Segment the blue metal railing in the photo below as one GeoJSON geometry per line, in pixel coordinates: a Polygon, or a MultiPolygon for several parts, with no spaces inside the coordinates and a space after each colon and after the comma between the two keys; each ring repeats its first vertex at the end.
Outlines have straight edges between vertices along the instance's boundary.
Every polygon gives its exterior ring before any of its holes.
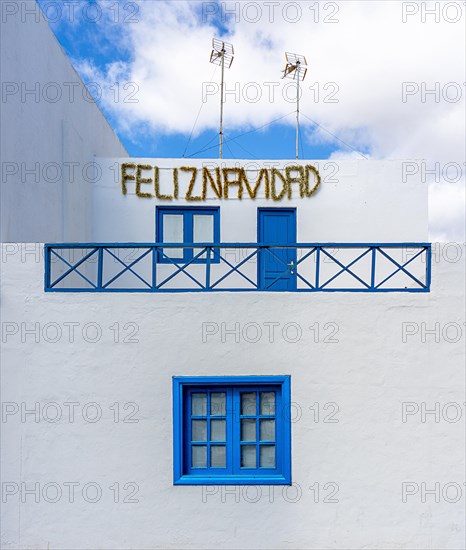
{"type": "Polygon", "coordinates": [[[45,292],[195,292],[232,291],[353,292],[429,292],[431,280],[431,245],[426,243],[301,243],[290,245],[275,245],[260,243],[86,243],[82,244],[45,244],[45,292]],[[183,261],[183,249],[193,249],[192,260],[183,261]],[[274,269],[264,277],[264,273],[272,263],[274,269]],[[296,260],[289,263],[290,253],[296,260]]]}

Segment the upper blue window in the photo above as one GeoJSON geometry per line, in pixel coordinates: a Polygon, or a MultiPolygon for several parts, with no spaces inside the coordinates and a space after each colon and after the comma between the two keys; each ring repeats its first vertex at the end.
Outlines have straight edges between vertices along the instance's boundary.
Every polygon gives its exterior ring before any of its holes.
{"type": "MultiPolygon", "coordinates": [[[[220,243],[220,212],[219,207],[179,207],[161,206],[156,208],[156,243],[203,243],[220,243]]],[[[181,263],[193,261],[195,263],[205,263],[207,259],[207,253],[200,248],[188,247],[177,247],[175,248],[164,248],[158,259],[159,262],[174,263],[181,263]]],[[[211,255],[211,262],[220,261],[212,250],[211,255]]]]}
{"type": "Polygon", "coordinates": [[[174,418],[174,484],[291,484],[291,461],[290,376],[248,376],[244,377],[173,377],[174,418]]]}

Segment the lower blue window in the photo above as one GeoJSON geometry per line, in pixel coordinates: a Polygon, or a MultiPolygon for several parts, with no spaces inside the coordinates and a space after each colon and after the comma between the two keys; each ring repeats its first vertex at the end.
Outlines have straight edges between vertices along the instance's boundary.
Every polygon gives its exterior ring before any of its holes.
{"type": "Polygon", "coordinates": [[[247,376],[243,377],[173,377],[174,430],[174,484],[291,484],[291,430],[290,407],[290,376],[247,376]]]}

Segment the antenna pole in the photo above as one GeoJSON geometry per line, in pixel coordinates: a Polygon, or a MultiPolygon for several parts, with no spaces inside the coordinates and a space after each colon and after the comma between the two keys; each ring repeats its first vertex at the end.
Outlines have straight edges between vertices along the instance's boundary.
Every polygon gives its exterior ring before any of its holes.
{"type": "Polygon", "coordinates": [[[299,84],[300,80],[299,79],[300,63],[298,60],[297,65],[296,71],[297,79],[297,99],[296,120],[296,159],[299,159],[299,98],[300,88],[299,84]]]}
{"type": "Polygon", "coordinates": [[[220,118],[219,141],[219,158],[222,159],[223,157],[223,107],[224,85],[224,71],[225,53],[225,49],[224,44],[221,51],[221,86],[220,109],[220,118]]]}
{"type": "Polygon", "coordinates": [[[300,81],[305,79],[307,72],[307,61],[305,57],[301,55],[289,52],[285,52],[287,63],[285,67],[283,78],[296,79],[296,95],[297,93],[296,102],[296,145],[295,158],[299,160],[299,144],[300,122],[300,81]],[[301,78],[301,70],[303,70],[303,75],[301,78]],[[303,63],[303,69],[301,66],[303,63]]]}

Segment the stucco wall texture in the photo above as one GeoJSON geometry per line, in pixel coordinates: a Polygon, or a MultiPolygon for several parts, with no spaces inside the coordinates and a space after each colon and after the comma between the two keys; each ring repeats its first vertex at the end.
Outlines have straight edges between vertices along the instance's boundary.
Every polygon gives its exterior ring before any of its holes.
{"type": "Polygon", "coordinates": [[[430,293],[320,293],[299,295],[291,293],[123,294],[44,294],[41,246],[33,244],[3,245],[1,296],[4,308],[2,322],[2,548],[123,549],[204,548],[419,549],[464,549],[465,477],[464,267],[465,249],[459,245],[434,243],[432,288],[430,293]],[[292,487],[173,486],[171,380],[173,375],[249,375],[291,374],[292,391],[292,487]]]}

